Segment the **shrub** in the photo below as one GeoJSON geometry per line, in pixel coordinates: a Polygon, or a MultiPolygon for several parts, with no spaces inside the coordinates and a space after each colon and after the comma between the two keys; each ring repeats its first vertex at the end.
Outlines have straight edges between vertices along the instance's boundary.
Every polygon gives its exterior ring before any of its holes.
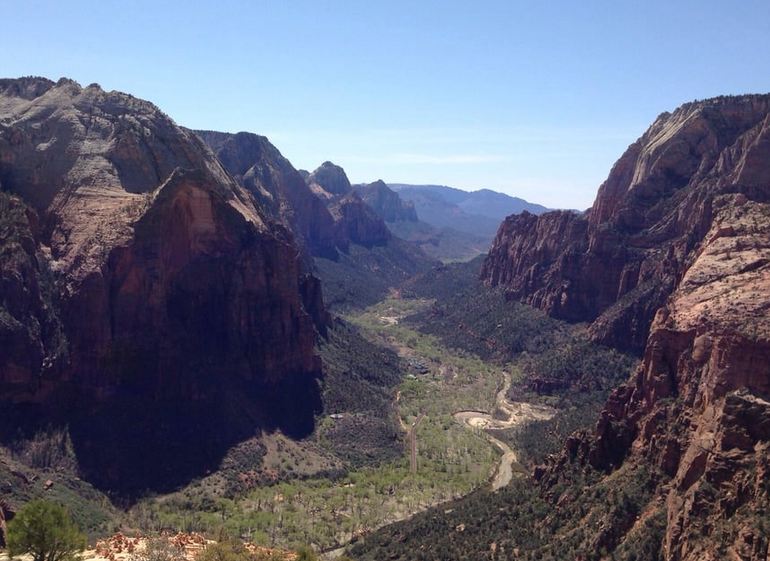
{"type": "Polygon", "coordinates": [[[43,500],[36,500],[26,504],[8,525],[8,552],[11,557],[22,554],[31,554],[33,561],[69,561],[77,559],[87,544],[86,537],[72,521],[67,510],[60,505],[43,500]]]}

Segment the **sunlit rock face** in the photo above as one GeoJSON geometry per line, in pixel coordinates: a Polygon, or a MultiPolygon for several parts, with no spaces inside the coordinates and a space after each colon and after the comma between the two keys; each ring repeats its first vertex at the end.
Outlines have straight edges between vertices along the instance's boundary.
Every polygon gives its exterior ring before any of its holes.
{"type": "Polygon", "coordinates": [[[594,322],[590,330],[597,341],[641,352],[655,313],[678,284],[713,223],[715,198],[734,192],[758,202],[768,201],[770,126],[768,122],[769,95],[719,98],[686,104],[670,114],[665,112],[620,158],[600,188],[594,205],[584,214],[564,212],[549,213],[536,217],[526,214],[508,217],[502,224],[481,274],[487,284],[504,286],[512,298],[523,300],[565,320],[594,322]]]}
{"type": "MultiPolygon", "coordinates": [[[[595,337],[613,344],[644,335],[642,362],[630,380],[612,393],[594,430],[571,437],[562,454],[536,473],[547,487],[556,482],[566,463],[580,462],[611,473],[619,467],[640,466],[650,469],[659,483],[645,512],[664,509],[667,519],[662,551],[667,560],[765,559],[768,551],[767,534],[760,521],[767,519],[770,493],[767,483],[770,460],[770,96],[744,96],[693,103],[660,117],[647,133],[619,160],[586,217],[562,217],[573,244],[554,257],[555,244],[537,241],[537,230],[558,221],[559,215],[547,215],[517,236],[510,234],[522,221],[510,220],[502,226],[496,259],[500,262],[504,236],[512,236],[508,247],[542,248],[549,276],[531,276],[531,292],[516,273],[506,277],[491,259],[486,269],[488,282],[510,285],[515,294],[536,303],[535,295],[551,294],[552,279],[561,278],[562,300],[540,306],[554,313],[590,288],[568,279],[571,274],[594,275],[586,266],[598,261],[603,281],[593,283],[594,307],[584,310],[595,337]]],[[[614,545],[632,537],[638,527],[619,525],[606,531],[614,545]]],[[[511,263],[521,264],[527,257],[513,250],[511,263]]]]}

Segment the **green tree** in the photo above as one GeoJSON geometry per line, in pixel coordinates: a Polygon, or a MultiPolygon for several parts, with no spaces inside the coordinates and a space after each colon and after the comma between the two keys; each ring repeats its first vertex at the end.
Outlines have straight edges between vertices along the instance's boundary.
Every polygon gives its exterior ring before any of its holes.
{"type": "Polygon", "coordinates": [[[26,504],[8,525],[8,551],[10,556],[25,554],[30,554],[34,561],[73,561],[79,558],[79,554],[86,548],[87,542],[86,536],[76,526],[63,506],[43,500],[35,500],[26,504]]]}

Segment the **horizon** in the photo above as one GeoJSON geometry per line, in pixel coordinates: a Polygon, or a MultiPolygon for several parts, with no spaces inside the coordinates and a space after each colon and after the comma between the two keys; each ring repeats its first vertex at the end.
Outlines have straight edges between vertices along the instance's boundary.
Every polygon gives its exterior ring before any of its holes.
{"type": "Polygon", "coordinates": [[[248,131],[266,136],[296,168],[313,169],[327,159],[343,167],[354,184],[374,182],[445,185],[467,191],[488,189],[553,208],[588,209],[614,163],[660,114],[697,99],[770,91],[770,60],[754,55],[770,49],[770,4],[757,0],[734,7],[718,2],[651,2],[642,7],[601,2],[541,6],[495,1],[472,7],[460,2],[372,5],[338,2],[252,3],[224,0],[215,7],[136,1],[116,12],[112,3],[76,2],[65,6],[46,0],[37,2],[9,1],[0,6],[6,30],[0,39],[5,55],[0,73],[10,76],[66,76],[82,84],[96,83],[152,102],[183,127],[231,132],[248,131]]]}

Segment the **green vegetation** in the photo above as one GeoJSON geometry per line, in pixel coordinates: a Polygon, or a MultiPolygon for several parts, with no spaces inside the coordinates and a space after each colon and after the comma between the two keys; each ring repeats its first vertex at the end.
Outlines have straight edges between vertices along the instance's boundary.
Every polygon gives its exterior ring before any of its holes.
{"type": "Polygon", "coordinates": [[[659,474],[652,474],[642,468],[624,468],[608,477],[582,468],[566,468],[558,482],[539,488],[526,479],[516,479],[507,487],[495,493],[481,490],[455,502],[429,510],[410,519],[382,529],[350,548],[351,556],[360,561],[380,559],[432,561],[509,559],[514,558],[524,561],[557,561],[582,558],[593,561],[601,559],[654,560],[659,559],[661,544],[660,511],[649,505],[655,486],[662,481],[659,474]],[[621,542],[621,536],[631,528],[639,518],[643,522],[628,533],[629,538],[621,542]]]}
{"type": "Polygon", "coordinates": [[[25,505],[8,525],[8,552],[11,557],[23,554],[31,554],[33,561],[72,561],[77,559],[79,553],[85,549],[87,542],[86,537],[73,522],[67,511],[63,506],[44,500],[35,500],[25,505]]]}
{"type": "MultiPolygon", "coordinates": [[[[107,497],[88,483],[77,477],[71,467],[72,458],[66,458],[45,468],[34,468],[26,465],[30,440],[39,451],[48,448],[40,443],[50,437],[55,442],[50,446],[57,449],[61,436],[60,431],[47,429],[35,435],[28,441],[19,441],[13,451],[0,447],[0,495],[13,506],[20,506],[42,498],[63,506],[77,525],[92,537],[104,535],[117,527],[119,514],[107,497]],[[47,481],[51,481],[52,485],[48,486],[47,481]]],[[[46,458],[46,454],[41,453],[39,458],[46,458]]]]}
{"type": "Polygon", "coordinates": [[[559,412],[550,420],[529,423],[522,427],[494,432],[496,436],[516,449],[521,463],[530,467],[543,461],[547,455],[558,452],[567,436],[576,430],[590,426],[594,422],[610,391],[628,378],[636,364],[636,358],[590,342],[582,326],[572,326],[553,319],[531,307],[507,300],[502,290],[485,287],[477,279],[483,259],[479,258],[468,263],[438,267],[414,279],[402,293],[420,302],[422,306],[413,306],[400,325],[432,335],[445,346],[492,361],[504,364],[515,376],[508,396],[513,400],[546,404],[556,408],[559,412]]]}
{"type": "Polygon", "coordinates": [[[393,237],[386,245],[366,248],[351,243],[348,253],[343,253],[335,260],[315,258],[316,272],[322,282],[325,303],[328,307],[338,312],[353,309],[362,309],[383,299],[393,287],[399,286],[409,278],[430,268],[435,263],[413,245],[393,237]]]}
{"type": "Polygon", "coordinates": [[[426,304],[422,301],[387,301],[351,318],[354,325],[338,321],[318,349],[324,361],[323,393],[326,409],[311,440],[294,444],[305,458],[315,446],[339,461],[339,470],[292,478],[288,470],[268,486],[263,481],[223,497],[212,476],[168,496],[143,500],[129,511],[128,524],[154,531],[166,528],[212,534],[222,528],[230,535],[273,547],[295,547],[299,544],[311,544],[324,550],[336,547],[392,521],[399,520],[435,504],[457,498],[485,484],[499,455],[481,434],[470,431],[451,417],[460,408],[492,408],[502,378],[500,369],[466,353],[447,350],[437,338],[378,318],[392,306],[405,306],[394,311],[398,314],[412,313],[426,304]],[[418,472],[411,475],[405,453],[401,423],[412,423],[421,412],[427,415],[418,428],[418,472]],[[407,360],[420,360],[429,368],[424,374],[413,370],[407,360]]]}

